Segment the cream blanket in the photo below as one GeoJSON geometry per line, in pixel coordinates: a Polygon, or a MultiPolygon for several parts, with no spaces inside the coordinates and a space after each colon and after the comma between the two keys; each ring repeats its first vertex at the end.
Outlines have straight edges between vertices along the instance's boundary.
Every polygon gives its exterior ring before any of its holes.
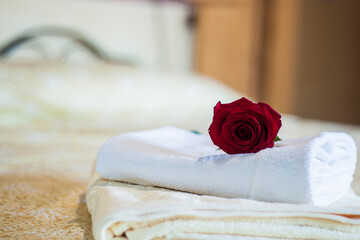
{"type": "Polygon", "coordinates": [[[351,192],[339,201],[328,207],[318,207],[306,205],[271,203],[242,199],[230,199],[200,195],[145,186],[129,184],[101,179],[99,175],[95,173],[88,188],[86,197],[89,210],[92,216],[93,226],[93,232],[95,239],[128,239],[132,240],[161,239],[260,239],[276,238],[299,239],[360,239],[360,199],[351,192]]]}

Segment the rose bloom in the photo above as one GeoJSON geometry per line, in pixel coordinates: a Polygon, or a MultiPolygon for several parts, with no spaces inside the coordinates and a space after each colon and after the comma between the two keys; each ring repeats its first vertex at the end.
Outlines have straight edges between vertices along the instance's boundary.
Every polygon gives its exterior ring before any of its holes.
{"type": "Polygon", "coordinates": [[[274,146],[274,140],[276,137],[281,126],[281,115],[278,113],[266,103],[254,103],[244,97],[229,104],[223,104],[219,101],[214,108],[214,113],[213,120],[209,128],[209,134],[214,144],[228,154],[249,153],[254,153],[266,148],[270,148],[274,146]]]}

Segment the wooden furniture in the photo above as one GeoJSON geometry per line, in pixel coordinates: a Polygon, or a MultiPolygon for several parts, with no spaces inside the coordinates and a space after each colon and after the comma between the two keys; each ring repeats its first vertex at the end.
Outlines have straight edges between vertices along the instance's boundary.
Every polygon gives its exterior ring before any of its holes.
{"type": "Polygon", "coordinates": [[[267,35],[265,43],[265,60],[264,79],[265,87],[263,99],[276,107],[281,111],[292,113],[305,117],[360,124],[360,96],[358,92],[360,88],[360,1],[354,0],[335,0],[331,1],[313,0],[309,1],[297,0],[272,0],[267,2],[267,19],[265,26],[267,35]]]}
{"type": "Polygon", "coordinates": [[[360,1],[354,0],[335,0],[331,1],[315,0],[207,0],[190,0],[196,4],[197,12],[196,41],[196,70],[203,74],[216,78],[252,98],[259,101],[264,101],[270,104],[279,111],[306,117],[360,124],[360,96],[358,92],[360,88],[360,1]]]}
{"type": "Polygon", "coordinates": [[[195,68],[200,72],[220,80],[228,85],[245,93],[252,97],[257,97],[259,94],[258,89],[259,85],[260,73],[258,69],[260,63],[262,28],[263,22],[262,17],[263,5],[261,0],[235,0],[211,1],[193,0],[197,7],[196,43],[195,56],[196,54],[195,68]]]}

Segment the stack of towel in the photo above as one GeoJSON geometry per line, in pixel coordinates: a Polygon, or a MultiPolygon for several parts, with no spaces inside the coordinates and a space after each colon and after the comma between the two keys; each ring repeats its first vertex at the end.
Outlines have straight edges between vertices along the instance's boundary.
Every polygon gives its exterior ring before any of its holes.
{"type": "Polygon", "coordinates": [[[153,130],[123,134],[109,139],[100,149],[97,157],[96,172],[87,192],[88,208],[92,215],[94,235],[96,239],[118,238],[133,239],[242,239],[245,237],[330,239],[328,238],[359,239],[360,233],[360,200],[352,193],[350,186],[356,163],[356,146],[351,137],[346,134],[325,132],[313,137],[278,142],[273,148],[263,150],[257,153],[228,155],[216,148],[207,135],[201,135],[171,127],[167,127],[153,130]]]}

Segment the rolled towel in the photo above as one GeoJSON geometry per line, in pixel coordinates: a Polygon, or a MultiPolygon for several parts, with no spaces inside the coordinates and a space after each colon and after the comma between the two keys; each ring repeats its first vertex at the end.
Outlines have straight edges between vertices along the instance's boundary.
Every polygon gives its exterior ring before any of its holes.
{"type": "Polygon", "coordinates": [[[257,153],[229,155],[220,150],[213,144],[208,135],[202,135],[171,127],[165,127],[157,129],[123,134],[109,139],[98,151],[96,170],[103,178],[137,184],[162,187],[194,193],[233,198],[245,198],[264,201],[309,204],[322,206],[331,204],[343,197],[349,190],[356,164],[356,146],[352,138],[345,133],[323,132],[316,136],[282,141],[278,142],[273,148],[265,149],[257,153]]]}

